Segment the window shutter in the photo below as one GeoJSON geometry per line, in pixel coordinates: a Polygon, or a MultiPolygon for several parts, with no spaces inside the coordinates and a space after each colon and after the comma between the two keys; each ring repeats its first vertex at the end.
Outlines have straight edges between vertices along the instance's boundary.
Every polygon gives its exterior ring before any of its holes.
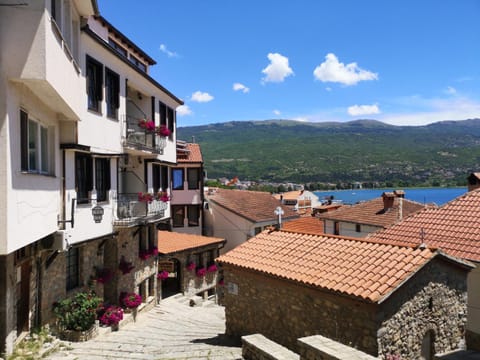
{"type": "Polygon", "coordinates": [[[28,171],[28,115],[25,111],[21,110],[20,111],[20,132],[21,140],[20,138],[21,146],[21,170],[24,171],[28,171]]]}
{"type": "Polygon", "coordinates": [[[114,81],[114,86],[113,84],[114,91],[114,95],[113,102],[116,109],[120,108],[119,107],[120,99],[120,79],[118,74],[115,74],[114,81]]]}
{"type": "Polygon", "coordinates": [[[95,83],[97,100],[102,102],[103,98],[103,65],[102,65],[98,63],[96,64],[95,65],[95,83]]]}

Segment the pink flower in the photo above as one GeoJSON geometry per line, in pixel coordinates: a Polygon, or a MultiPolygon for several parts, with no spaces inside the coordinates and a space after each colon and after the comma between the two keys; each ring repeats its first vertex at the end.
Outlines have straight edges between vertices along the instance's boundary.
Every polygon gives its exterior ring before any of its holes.
{"type": "Polygon", "coordinates": [[[195,263],[191,262],[186,266],[186,268],[188,271],[192,271],[194,270],[196,266],[195,263]]]}
{"type": "Polygon", "coordinates": [[[170,136],[171,132],[166,126],[162,124],[158,127],[157,128],[157,134],[161,136],[166,137],[170,136]]]}
{"type": "Polygon", "coordinates": [[[142,302],[142,298],[139,294],[133,293],[125,293],[123,292],[120,297],[120,298],[122,305],[128,308],[135,308],[139,306],[142,302]]]}
{"type": "Polygon", "coordinates": [[[207,269],[207,272],[216,272],[218,269],[216,265],[214,264],[210,265],[207,269]]]}
{"type": "Polygon", "coordinates": [[[204,277],[206,275],[207,271],[205,268],[201,268],[197,270],[196,273],[197,277],[204,277]]]}
{"type": "Polygon", "coordinates": [[[112,305],[105,308],[103,314],[99,317],[99,321],[104,325],[115,325],[119,323],[123,318],[123,309],[115,305],[112,305]]]}
{"type": "Polygon", "coordinates": [[[161,280],[164,280],[168,278],[169,277],[169,273],[166,271],[165,270],[161,271],[161,272],[157,274],[157,278],[161,280]]]}

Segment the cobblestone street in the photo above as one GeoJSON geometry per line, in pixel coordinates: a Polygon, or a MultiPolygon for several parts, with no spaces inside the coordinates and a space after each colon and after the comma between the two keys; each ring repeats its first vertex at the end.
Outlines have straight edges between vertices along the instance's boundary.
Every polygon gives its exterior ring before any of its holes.
{"type": "Polygon", "coordinates": [[[224,308],[209,302],[190,307],[186,298],[178,295],[162,300],[161,304],[150,311],[139,315],[136,321],[125,325],[119,331],[102,333],[97,337],[89,341],[81,343],[64,342],[65,348],[50,355],[45,359],[56,360],[69,360],[132,359],[147,359],[151,360],[170,359],[195,359],[228,360],[241,359],[241,344],[223,335],[225,331],[225,321],[224,308]]]}

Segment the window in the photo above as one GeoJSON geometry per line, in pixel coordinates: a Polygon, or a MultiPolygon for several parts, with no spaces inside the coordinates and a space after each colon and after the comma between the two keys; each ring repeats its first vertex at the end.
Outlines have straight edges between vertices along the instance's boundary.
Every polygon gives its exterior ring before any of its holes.
{"type": "Polygon", "coordinates": [[[170,135],[171,137],[174,132],[175,126],[175,112],[172,108],[168,108],[167,110],[168,124],[168,130],[169,128],[171,135],[170,135]]]}
{"type": "Polygon", "coordinates": [[[105,72],[106,99],[107,111],[107,116],[111,118],[117,119],[118,117],[119,100],[120,86],[120,79],[118,74],[112,71],[107,68],[105,72]]]}
{"type": "Polygon", "coordinates": [[[106,158],[95,158],[95,187],[97,194],[97,201],[101,202],[102,201],[108,201],[108,192],[110,189],[110,159],[106,158]]]}
{"type": "Polygon", "coordinates": [[[51,16],[55,21],[59,29],[63,28],[62,27],[61,18],[62,9],[61,8],[62,0],[51,0],[51,16]]]}
{"type": "Polygon", "coordinates": [[[66,257],[66,290],[68,291],[74,289],[80,285],[80,280],[79,273],[80,275],[79,266],[80,263],[79,258],[79,248],[73,247],[68,250],[66,257]]]}
{"type": "Polygon", "coordinates": [[[200,169],[198,168],[190,168],[187,170],[188,184],[188,189],[191,190],[199,189],[200,173],[200,169]]]}
{"type": "Polygon", "coordinates": [[[137,230],[138,234],[139,246],[139,253],[144,252],[150,250],[154,247],[156,246],[155,241],[155,237],[154,226],[140,226],[137,230]]]}
{"type": "Polygon", "coordinates": [[[21,170],[35,173],[48,174],[53,166],[50,166],[50,152],[49,129],[45,126],[38,122],[29,118],[28,113],[27,112],[20,110],[21,146],[21,170]]]}
{"type": "Polygon", "coordinates": [[[184,227],[185,210],[183,205],[177,206],[179,205],[174,205],[173,207],[172,205],[173,221],[173,227],[184,227]]]}
{"type": "Polygon", "coordinates": [[[130,62],[134,64],[135,66],[141,70],[141,71],[146,72],[146,65],[143,63],[137,58],[131,54],[130,55],[130,62]]]}
{"type": "Polygon", "coordinates": [[[127,50],[124,48],[119,44],[111,38],[109,38],[109,45],[113,48],[120,54],[126,57],[127,57],[127,50]]]}
{"type": "Polygon", "coordinates": [[[160,121],[160,125],[168,126],[167,125],[167,108],[165,104],[161,102],[159,102],[159,107],[160,121]]]}
{"type": "Polygon", "coordinates": [[[355,227],[356,232],[361,232],[361,225],[360,224],[356,224],[355,227]]]}
{"type": "Polygon", "coordinates": [[[187,209],[188,221],[188,226],[190,227],[199,226],[200,210],[199,205],[188,205],[187,209]]]}
{"type": "Polygon", "coordinates": [[[172,188],[174,190],[183,190],[184,188],[184,169],[182,168],[174,168],[176,169],[172,169],[172,183],[173,181],[172,188]]]}
{"type": "Polygon", "coordinates": [[[339,222],[335,221],[334,224],[334,235],[339,235],[340,231],[340,227],[339,222]]]}
{"type": "Polygon", "coordinates": [[[88,109],[100,112],[100,103],[103,98],[102,94],[103,80],[103,65],[97,61],[87,55],[86,62],[86,80],[87,84],[88,104],[88,109]]]}
{"type": "Polygon", "coordinates": [[[152,183],[153,191],[155,192],[162,191],[166,191],[168,187],[168,167],[159,165],[157,164],[152,164],[152,183]]]}
{"type": "Polygon", "coordinates": [[[75,153],[75,177],[77,197],[77,203],[88,203],[90,196],[89,192],[93,189],[92,157],[88,154],[82,153],[75,153]]]}
{"type": "Polygon", "coordinates": [[[262,227],[255,227],[254,232],[255,235],[257,235],[262,232],[262,227]]]}

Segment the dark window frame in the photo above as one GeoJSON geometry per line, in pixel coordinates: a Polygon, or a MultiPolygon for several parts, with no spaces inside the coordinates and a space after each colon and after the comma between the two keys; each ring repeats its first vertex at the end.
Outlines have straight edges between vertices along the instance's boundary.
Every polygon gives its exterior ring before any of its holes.
{"type": "Polygon", "coordinates": [[[117,120],[118,118],[118,111],[120,100],[120,75],[106,67],[105,70],[105,75],[106,109],[106,113],[107,117],[117,120]]]}
{"type": "Polygon", "coordinates": [[[66,290],[69,291],[74,289],[80,286],[80,249],[77,247],[71,247],[66,254],[66,290]]]}
{"type": "Polygon", "coordinates": [[[357,233],[361,232],[361,224],[355,224],[355,230],[357,233]]]}
{"type": "Polygon", "coordinates": [[[187,174],[188,190],[196,190],[200,189],[201,171],[201,169],[197,168],[187,168],[187,174]],[[196,174],[196,181],[194,182],[192,182],[190,173],[192,173],[195,172],[196,174]]]}
{"type": "Polygon", "coordinates": [[[187,205],[187,209],[188,227],[196,227],[200,226],[200,216],[201,212],[200,205],[187,205]]]}
{"type": "Polygon", "coordinates": [[[101,113],[101,103],[103,99],[103,64],[86,54],[86,72],[87,100],[88,98],[87,105],[88,109],[97,113],[101,113]]]}
{"type": "Polygon", "coordinates": [[[90,202],[90,196],[89,192],[93,190],[93,169],[92,158],[90,154],[79,152],[75,152],[75,184],[77,195],[77,204],[85,204],[90,202]]]}
{"type": "Polygon", "coordinates": [[[184,205],[172,205],[171,210],[172,208],[172,226],[175,227],[184,227],[185,212],[185,208],[184,205]],[[178,216],[181,212],[181,223],[180,221],[180,217],[178,216]]]}
{"type": "Polygon", "coordinates": [[[110,158],[95,158],[95,188],[97,195],[97,202],[103,202],[108,201],[108,193],[111,188],[111,179],[110,162],[110,158]]]}

